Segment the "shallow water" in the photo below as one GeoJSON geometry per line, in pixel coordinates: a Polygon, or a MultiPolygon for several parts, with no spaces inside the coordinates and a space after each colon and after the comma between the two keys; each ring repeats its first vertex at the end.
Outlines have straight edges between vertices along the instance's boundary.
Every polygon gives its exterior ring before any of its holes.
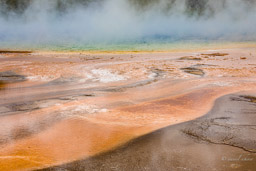
{"type": "Polygon", "coordinates": [[[50,43],[52,42],[46,43],[32,43],[34,44],[23,42],[21,44],[14,42],[7,42],[1,41],[0,44],[1,49],[20,50],[24,50],[47,51],[67,51],[65,52],[74,51],[97,51],[101,52],[116,51],[132,51],[136,52],[145,51],[190,51],[194,50],[215,49],[231,48],[242,47],[255,47],[256,43],[255,41],[246,41],[242,42],[242,41],[237,42],[233,41],[224,41],[218,40],[214,41],[200,40],[178,40],[174,41],[166,40],[150,40],[142,41],[144,40],[128,42],[98,43],[93,43],[73,42],[70,39],[69,41],[50,43]]]}

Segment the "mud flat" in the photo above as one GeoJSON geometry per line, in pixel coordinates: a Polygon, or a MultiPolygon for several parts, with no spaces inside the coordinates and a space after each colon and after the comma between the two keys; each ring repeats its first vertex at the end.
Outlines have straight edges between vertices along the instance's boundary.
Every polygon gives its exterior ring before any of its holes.
{"type": "Polygon", "coordinates": [[[55,53],[51,52],[13,53],[1,53],[0,63],[0,170],[34,170],[47,168],[51,170],[140,170],[164,170],[168,168],[176,170],[204,170],[211,166],[217,169],[250,169],[255,167],[252,161],[244,162],[240,160],[255,160],[255,132],[254,118],[256,76],[256,54],[255,47],[245,48],[240,48],[217,50],[208,50],[191,52],[125,53],[55,53]],[[240,161],[234,162],[229,161],[237,157],[240,161]]]}

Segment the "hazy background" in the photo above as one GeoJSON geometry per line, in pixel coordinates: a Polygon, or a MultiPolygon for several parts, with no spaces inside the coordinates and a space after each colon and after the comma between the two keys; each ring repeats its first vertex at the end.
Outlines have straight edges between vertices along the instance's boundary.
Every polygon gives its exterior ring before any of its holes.
{"type": "Polygon", "coordinates": [[[214,41],[218,40],[227,41],[256,41],[256,0],[0,0],[0,47],[37,47],[54,46],[72,48],[85,46],[89,49],[101,44],[139,44],[184,41],[214,41]]]}

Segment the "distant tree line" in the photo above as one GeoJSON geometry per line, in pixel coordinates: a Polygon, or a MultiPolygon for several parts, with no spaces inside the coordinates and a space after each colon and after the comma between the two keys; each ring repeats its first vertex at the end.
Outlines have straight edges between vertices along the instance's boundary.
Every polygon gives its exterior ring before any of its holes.
{"type": "MultiPolygon", "coordinates": [[[[7,15],[11,13],[14,14],[22,14],[32,3],[40,0],[4,0],[0,0],[0,14],[5,15],[7,15]]],[[[49,3],[54,6],[51,8],[59,12],[64,12],[70,8],[74,6],[88,6],[88,4],[93,3],[104,1],[105,0],[41,0],[43,3],[49,3]]]]}
{"type": "MultiPolygon", "coordinates": [[[[219,12],[210,5],[208,4],[218,3],[219,7],[220,8],[225,9],[226,4],[228,0],[183,0],[185,3],[185,8],[186,8],[185,12],[189,15],[199,15],[197,16],[203,15],[206,10],[212,13],[219,12]]],[[[32,2],[38,1],[40,0],[0,0],[0,12],[3,16],[4,14],[8,15],[10,13],[14,13],[19,14],[24,12],[29,6],[32,2]]],[[[83,6],[85,7],[92,3],[97,3],[101,4],[102,2],[107,0],[41,0],[45,2],[45,3],[50,2],[54,5],[53,8],[54,9],[59,12],[64,12],[70,8],[74,6],[83,6]]],[[[142,11],[146,10],[152,6],[157,4],[161,1],[165,1],[165,6],[164,11],[171,11],[171,9],[175,7],[175,2],[180,1],[182,0],[127,0],[130,4],[136,8],[137,10],[142,11]]],[[[243,2],[248,4],[248,6],[255,6],[256,2],[256,0],[242,0],[243,2]]]]}
{"type": "Polygon", "coordinates": [[[5,13],[13,12],[17,13],[21,13],[25,11],[24,10],[28,7],[31,2],[31,0],[0,0],[0,9],[2,14],[5,13]]]}

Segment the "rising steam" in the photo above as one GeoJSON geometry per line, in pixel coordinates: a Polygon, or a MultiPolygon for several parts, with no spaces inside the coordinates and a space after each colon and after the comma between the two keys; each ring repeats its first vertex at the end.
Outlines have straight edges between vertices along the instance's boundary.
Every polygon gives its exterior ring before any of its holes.
{"type": "Polygon", "coordinates": [[[214,40],[256,40],[256,31],[255,27],[256,23],[256,0],[216,0],[212,1],[208,0],[93,0],[22,0],[13,1],[7,0],[0,0],[0,42],[3,43],[9,42],[35,44],[58,44],[72,43],[77,44],[81,43],[116,42],[126,42],[156,40],[189,40],[193,39],[214,40]]]}

